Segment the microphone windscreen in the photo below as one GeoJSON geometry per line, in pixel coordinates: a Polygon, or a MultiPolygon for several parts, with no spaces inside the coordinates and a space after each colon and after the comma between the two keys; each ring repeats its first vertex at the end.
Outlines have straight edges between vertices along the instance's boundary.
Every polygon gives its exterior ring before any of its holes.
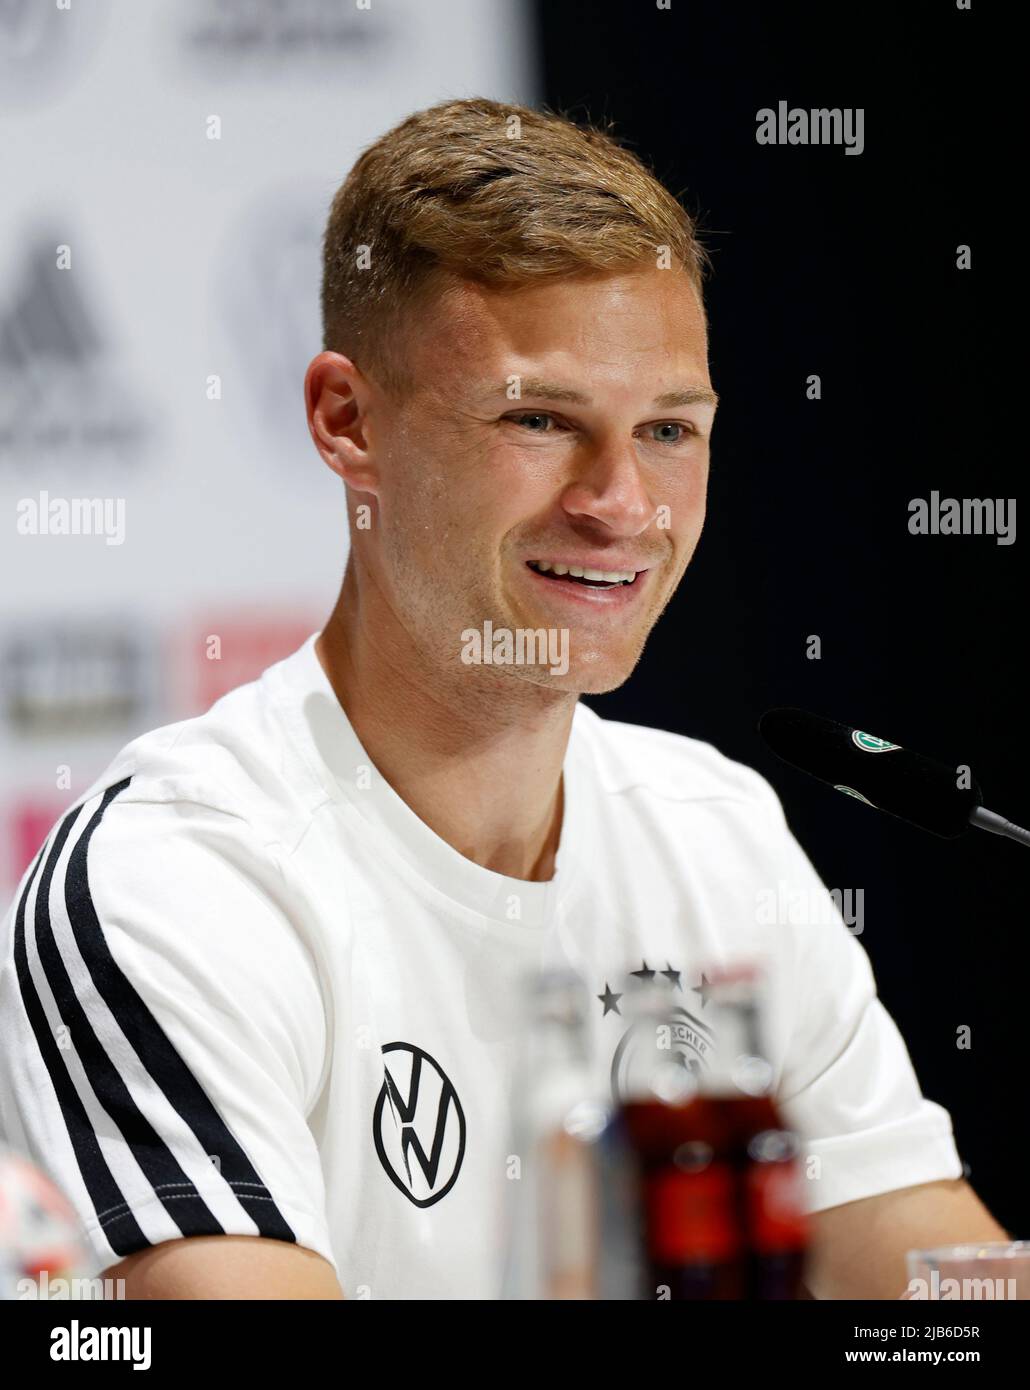
{"type": "Polygon", "coordinates": [[[943,837],[955,838],[969,828],[969,815],[982,801],[981,790],[969,770],[939,762],[848,725],[795,708],[779,708],[768,711],[759,721],[758,731],[771,750],[784,761],[881,810],[943,837]]]}

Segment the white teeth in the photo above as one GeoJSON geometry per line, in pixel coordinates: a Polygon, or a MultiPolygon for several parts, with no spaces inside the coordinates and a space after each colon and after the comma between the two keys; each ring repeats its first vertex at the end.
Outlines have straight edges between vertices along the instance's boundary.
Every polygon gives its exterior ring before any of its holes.
{"type": "Polygon", "coordinates": [[[575,578],[583,578],[594,582],[619,583],[632,583],[636,577],[636,571],[618,572],[607,572],[594,569],[585,569],[581,567],[534,561],[530,564],[540,572],[551,573],[557,576],[568,575],[575,578]]]}

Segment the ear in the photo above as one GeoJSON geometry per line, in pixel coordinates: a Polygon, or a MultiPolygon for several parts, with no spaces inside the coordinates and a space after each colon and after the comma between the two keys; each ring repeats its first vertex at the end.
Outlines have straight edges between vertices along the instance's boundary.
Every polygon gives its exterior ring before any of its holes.
{"type": "Polygon", "coordinates": [[[353,490],[374,495],[378,494],[378,467],[370,443],[368,429],[368,413],[371,391],[368,381],[350,359],[338,353],[325,351],[317,355],[307,369],[304,386],[308,426],[314,443],[325,463],[353,490]]]}

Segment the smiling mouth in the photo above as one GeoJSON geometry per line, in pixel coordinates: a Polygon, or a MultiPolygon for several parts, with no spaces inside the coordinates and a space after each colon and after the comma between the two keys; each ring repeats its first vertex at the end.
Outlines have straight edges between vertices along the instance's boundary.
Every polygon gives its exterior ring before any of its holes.
{"type": "Polygon", "coordinates": [[[596,589],[605,589],[633,585],[644,571],[604,571],[560,564],[551,565],[545,562],[527,561],[527,566],[547,579],[572,581],[596,589]]]}

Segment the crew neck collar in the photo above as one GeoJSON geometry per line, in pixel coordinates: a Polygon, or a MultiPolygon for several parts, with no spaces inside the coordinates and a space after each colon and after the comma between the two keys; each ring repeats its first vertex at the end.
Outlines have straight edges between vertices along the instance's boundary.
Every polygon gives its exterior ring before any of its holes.
{"type": "Polygon", "coordinates": [[[314,646],[321,633],[313,633],[291,657],[269,669],[289,698],[281,702],[295,738],[302,745],[326,789],[337,799],[342,799],[417,876],[446,898],[513,930],[546,930],[560,901],[567,897],[580,856],[588,752],[577,732],[584,708],[577,704],[563,766],[564,805],[562,827],[553,878],[542,883],[518,879],[489,870],[464,856],[422,821],[379,772],[360,741],[323,668],[314,646]]]}

